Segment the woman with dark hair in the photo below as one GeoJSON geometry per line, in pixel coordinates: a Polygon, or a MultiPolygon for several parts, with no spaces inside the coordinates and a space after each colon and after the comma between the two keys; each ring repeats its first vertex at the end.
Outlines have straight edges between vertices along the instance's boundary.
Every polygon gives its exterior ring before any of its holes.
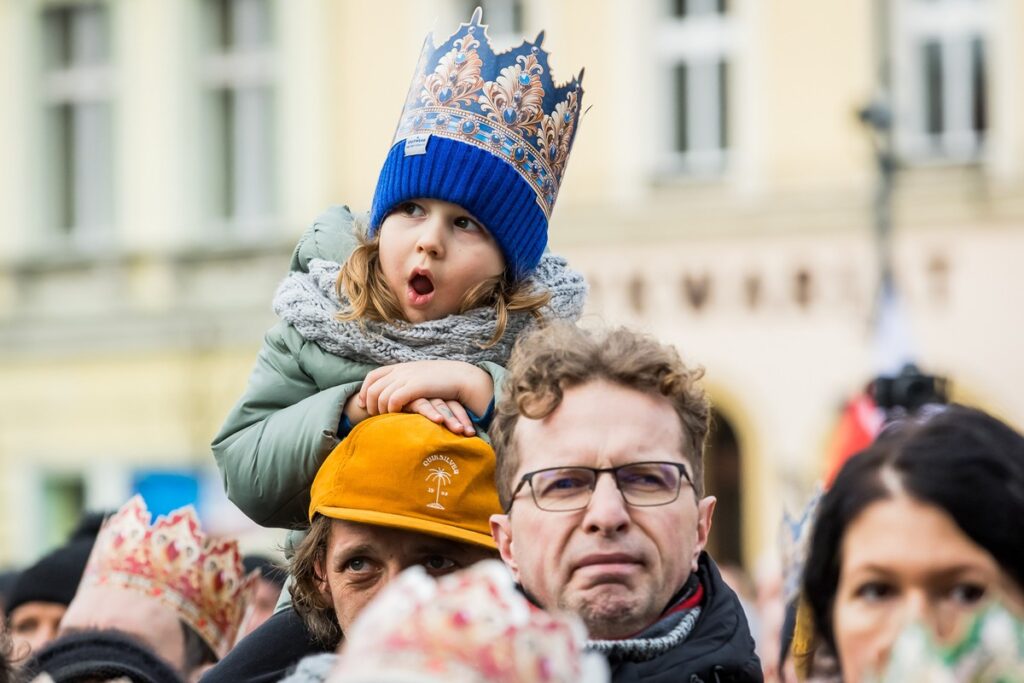
{"type": "Polygon", "coordinates": [[[992,597],[1015,609],[1024,608],[1024,438],[1005,423],[979,410],[953,405],[923,421],[912,420],[889,427],[875,443],[845,464],[819,506],[804,573],[804,594],[809,605],[820,652],[837,657],[843,682],[854,683],[883,669],[896,636],[909,621],[924,622],[940,640],[956,636],[962,623],[992,597]]]}

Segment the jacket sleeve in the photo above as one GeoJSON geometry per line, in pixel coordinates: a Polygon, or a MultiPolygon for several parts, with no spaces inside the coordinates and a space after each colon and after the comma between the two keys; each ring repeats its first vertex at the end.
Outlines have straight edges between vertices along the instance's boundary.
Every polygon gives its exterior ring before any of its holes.
{"type": "Polygon", "coordinates": [[[481,369],[485,370],[492,377],[493,387],[493,398],[494,406],[498,404],[504,395],[504,384],[507,374],[506,369],[502,366],[492,362],[486,361],[480,364],[481,369]]]}
{"type": "MultiPolygon", "coordinates": [[[[301,357],[306,350],[306,341],[283,321],[268,332],[243,396],[229,414],[211,446],[223,478],[226,494],[246,515],[261,525],[290,528],[306,525],[310,487],[320,465],[338,442],[337,430],[342,409],[347,398],[358,390],[363,373],[344,378],[333,387],[320,387],[304,369],[301,357]]],[[[332,206],[321,214],[301,237],[292,255],[290,270],[307,272],[310,259],[319,258],[343,262],[357,245],[355,220],[347,206],[332,206]]]]}
{"type": "Polygon", "coordinates": [[[347,206],[331,206],[321,214],[300,238],[294,250],[289,270],[295,271],[308,272],[308,263],[315,258],[330,260],[343,264],[358,244],[357,234],[360,230],[353,215],[347,206]]]}
{"type": "Polygon", "coordinates": [[[337,430],[345,401],[360,388],[361,379],[321,389],[303,369],[301,359],[306,341],[293,329],[282,321],[268,332],[243,396],[231,411],[212,445],[228,498],[257,523],[264,526],[291,528],[307,525],[310,487],[321,464],[339,442],[337,430]]]}

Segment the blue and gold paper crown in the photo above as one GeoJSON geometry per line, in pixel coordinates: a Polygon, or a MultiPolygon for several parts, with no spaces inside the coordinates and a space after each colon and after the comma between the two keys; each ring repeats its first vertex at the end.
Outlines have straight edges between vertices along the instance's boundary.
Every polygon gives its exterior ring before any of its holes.
{"type": "Polygon", "coordinates": [[[506,52],[494,53],[478,7],[468,24],[463,24],[440,48],[427,36],[391,148],[378,182],[370,217],[371,229],[376,230],[389,211],[399,203],[418,197],[440,199],[461,205],[482,221],[497,241],[514,276],[528,275],[538,263],[547,241],[547,224],[563,177],[581,113],[582,73],[563,85],[556,85],[548,67],[548,53],[540,48],[545,33],[506,52]]]}

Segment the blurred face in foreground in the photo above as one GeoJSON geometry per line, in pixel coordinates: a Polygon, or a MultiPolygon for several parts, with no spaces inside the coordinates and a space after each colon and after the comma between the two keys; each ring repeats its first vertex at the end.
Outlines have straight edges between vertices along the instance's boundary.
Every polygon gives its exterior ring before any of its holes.
{"type": "Polygon", "coordinates": [[[484,547],[406,530],[333,519],[326,555],[326,565],[319,574],[326,577],[323,589],[333,603],[340,627],[344,633],[364,607],[380,590],[406,568],[421,564],[431,576],[441,576],[495,556],[495,552],[484,547]]]}
{"type": "Polygon", "coordinates": [[[185,637],[177,613],[159,600],[140,591],[107,585],[94,585],[85,590],[80,588],[62,620],[59,635],[78,631],[94,629],[115,629],[135,637],[148,646],[160,657],[180,671],[185,669],[185,637]]]}
{"type": "MultiPolygon", "coordinates": [[[[680,463],[687,474],[679,479],[678,497],[663,505],[641,506],[628,504],[610,472],[598,475],[590,499],[582,509],[555,511],[540,509],[533,494],[542,485],[536,477],[520,489],[508,514],[491,516],[491,528],[504,561],[527,592],[546,609],[559,609],[580,615],[593,638],[621,638],[639,632],[656,621],[697,566],[697,560],[707,541],[715,500],[712,496],[698,500],[689,479],[694,469],[682,452],[682,424],[668,400],[604,381],[594,381],[566,390],[559,408],[541,421],[520,416],[513,435],[521,463],[513,481],[518,485],[524,474],[545,469],[577,466],[606,468],[641,462],[680,463]]],[[[573,479],[567,475],[550,483],[553,488],[572,489],[573,479]]]]}
{"type": "Polygon", "coordinates": [[[887,661],[890,649],[902,628],[913,620],[929,625],[941,641],[956,638],[967,617],[978,610],[985,597],[1000,596],[1019,608],[1024,605],[1020,589],[987,551],[973,542],[943,510],[900,494],[893,498],[876,502],[864,509],[848,526],[841,547],[841,564],[833,614],[833,623],[836,646],[844,682],[855,683],[880,671],[887,661]]]}

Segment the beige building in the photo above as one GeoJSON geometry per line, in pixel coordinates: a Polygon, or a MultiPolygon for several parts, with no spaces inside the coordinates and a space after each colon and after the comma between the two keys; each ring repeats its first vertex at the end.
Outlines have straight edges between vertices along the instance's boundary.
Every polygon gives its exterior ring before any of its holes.
{"type": "MultiPolygon", "coordinates": [[[[895,142],[901,164],[894,204],[896,275],[915,361],[953,380],[957,395],[1024,426],[1024,366],[1017,356],[1024,327],[1017,298],[1024,288],[1024,107],[1018,87],[1024,70],[1024,6],[1011,0],[904,0],[827,3],[809,0],[491,0],[483,3],[492,41],[504,48],[544,26],[556,79],[565,80],[585,65],[585,114],[552,224],[551,244],[589,277],[592,289],[587,318],[646,328],[705,367],[720,418],[709,466],[710,488],[722,497],[715,532],[718,556],[751,565],[774,553],[781,509],[797,506],[820,473],[841,403],[881,369],[870,327],[877,278],[872,209],[875,175],[872,137],[856,115],[878,92],[873,64],[881,46],[891,55],[895,142]]],[[[219,488],[207,443],[245,383],[263,331],[274,321],[269,302],[297,236],[323,208],[336,202],[367,209],[425,31],[446,33],[477,4],[467,0],[10,0],[0,3],[0,531],[0,563],[27,560],[55,541],[81,507],[115,506],[131,491],[166,484],[180,496],[198,498],[210,524],[229,531],[244,529],[216,494],[219,488]]]]}

